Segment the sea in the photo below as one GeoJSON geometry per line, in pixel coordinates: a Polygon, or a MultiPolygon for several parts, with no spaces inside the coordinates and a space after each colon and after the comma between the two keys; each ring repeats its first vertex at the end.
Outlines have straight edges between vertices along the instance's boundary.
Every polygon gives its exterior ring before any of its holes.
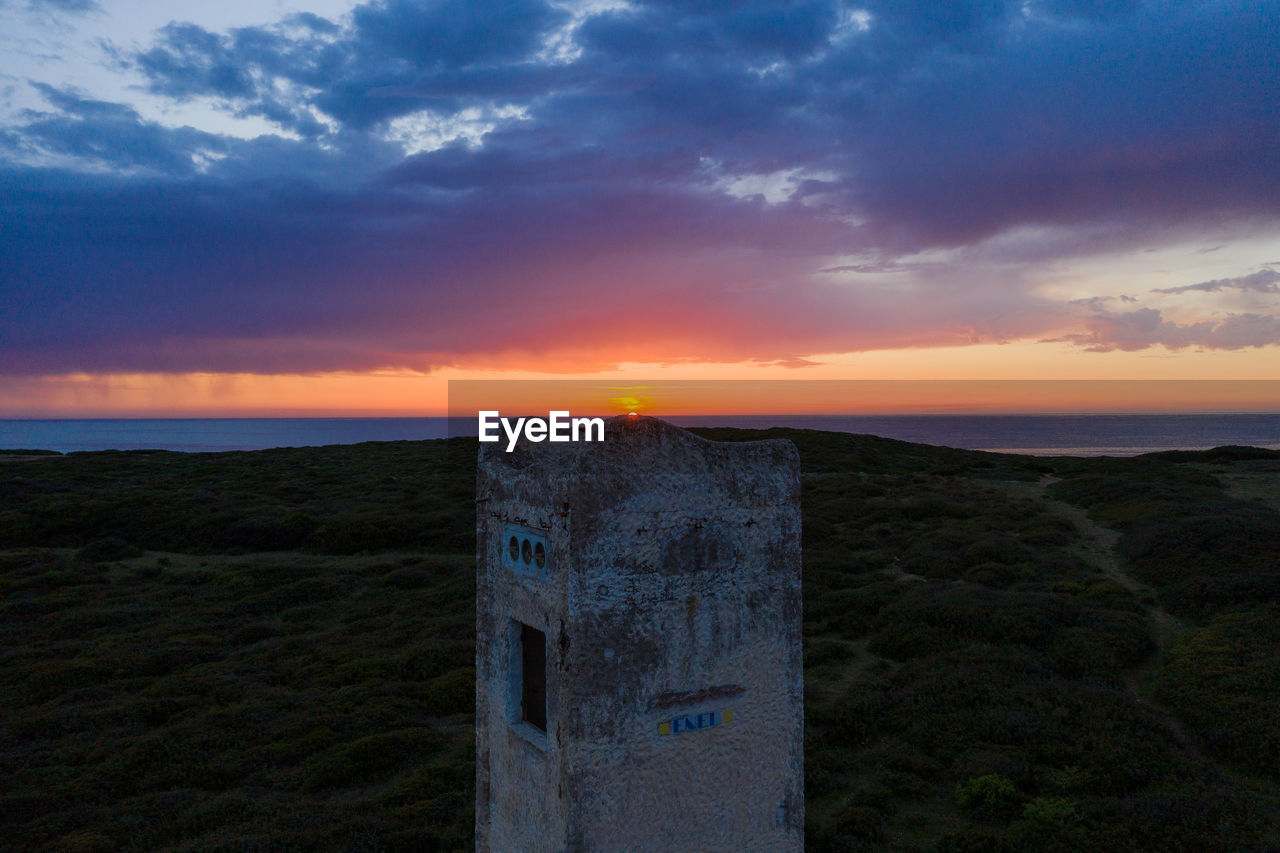
{"type": "MultiPolygon", "coordinates": [[[[1131,456],[1155,451],[1207,449],[1228,444],[1280,449],[1280,413],[1214,413],[1210,414],[1002,414],[715,416],[670,417],[680,426],[737,427],[761,429],[777,426],[873,435],[937,446],[1047,456],[1131,456]]],[[[153,449],[186,452],[217,452],[442,438],[468,430],[444,417],[415,418],[212,418],[184,419],[0,419],[0,449],[38,449],[62,452],[153,449]]]]}

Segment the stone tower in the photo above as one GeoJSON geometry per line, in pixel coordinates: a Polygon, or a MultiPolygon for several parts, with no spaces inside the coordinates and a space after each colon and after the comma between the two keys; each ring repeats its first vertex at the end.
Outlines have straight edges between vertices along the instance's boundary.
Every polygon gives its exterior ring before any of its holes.
{"type": "Polygon", "coordinates": [[[735,444],[708,441],[657,419],[631,416],[611,419],[602,443],[522,444],[510,453],[497,444],[481,445],[477,478],[477,850],[504,853],[647,851],[801,851],[804,829],[799,466],[796,448],[785,439],[735,444]]]}

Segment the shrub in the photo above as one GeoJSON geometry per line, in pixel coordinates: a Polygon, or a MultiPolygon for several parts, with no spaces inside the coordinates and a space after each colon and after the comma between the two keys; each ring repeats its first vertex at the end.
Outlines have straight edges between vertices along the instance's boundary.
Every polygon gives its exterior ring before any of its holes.
{"type": "Polygon", "coordinates": [[[987,774],[972,778],[958,785],[955,794],[955,802],[961,808],[983,818],[994,819],[1008,818],[1017,813],[1022,800],[1021,796],[1013,782],[1000,774],[987,774]]]}
{"type": "Polygon", "coordinates": [[[423,698],[424,706],[428,713],[439,715],[459,714],[475,712],[475,670],[471,668],[457,669],[435,678],[426,685],[423,698]]]}
{"type": "Polygon", "coordinates": [[[79,550],[77,556],[81,559],[88,562],[109,562],[139,557],[144,554],[143,550],[122,539],[114,537],[107,537],[90,543],[79,550]]]}
{"type": "Polygon", "coordinates": [[[847,643],[838,640],[826,639],[816,639],[804,644],[804,666],[809,667],[820,666],[825,664],[838,663],[848,660],[853,654],[847,643]]]}
{"type": "Polygon", "coordinates": [[[1048,829],[1062,829],[1074,826],[1080,822],[1080,813],[1079,804],[1073,799],[1062,797],[1037,797],[1026,803],[1022,813],[1024,819],[1038,826],[1048,829]]]}
{"type": "Polygon", "coordinates": [[[1010,853],[1014,849],[1011,844],[998,836],[982,830],[968,829],[944,835],[937,843],[934,848],[935,853],[1010,853]]]}
{"type": "Polygon", "coordinates": [[[419,755],[424,754],[439,743],[438,737],[429,730],[419,728],[395,731],[364,737],[332,748],[310,764],[302,788],[309,792],[338,787],[347,787],[367,782],[384,775],[419,755]]]}
{"type": "Polygon", "coordinates": [[[886,839],[886,826],[884,817],[878,809],[863,805],[847,805],[837,815],[834,822],[833,849],[862,850],[870,846],[883,843],[886,839]]]}

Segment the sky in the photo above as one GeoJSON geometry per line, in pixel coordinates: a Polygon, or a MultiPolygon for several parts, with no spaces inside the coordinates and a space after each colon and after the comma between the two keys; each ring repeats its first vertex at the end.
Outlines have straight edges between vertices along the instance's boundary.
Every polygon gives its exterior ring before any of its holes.
{"type": "Polygon", "coordinates": [[[1280,3],[1045,0],[706,2],[480,0],[222,0],[0,0],[0,417],[219,414],[432,414],[443,410],[448,379],[1280,379],[1280,3]]]}

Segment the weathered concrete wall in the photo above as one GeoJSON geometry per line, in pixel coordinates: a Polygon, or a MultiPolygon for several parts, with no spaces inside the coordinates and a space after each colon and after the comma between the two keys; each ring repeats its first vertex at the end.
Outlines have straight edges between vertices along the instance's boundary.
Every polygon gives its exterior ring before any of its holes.
{"type": "Polygon", "coordinates": [[[610,420],[604,444],[524,445],[511,454],[483,445],[478,472],[477,849],[487,851],[791,851],[803,849],[803,745],[798,455],[790,442],[714,443],[650,418],[610,420]],[[537,627],[547,635],[548,735],[512,721],[511,619],[537,627]],[[545,570],[511,570],[502,551],[513,529],[546,539],[545,570]]]}

